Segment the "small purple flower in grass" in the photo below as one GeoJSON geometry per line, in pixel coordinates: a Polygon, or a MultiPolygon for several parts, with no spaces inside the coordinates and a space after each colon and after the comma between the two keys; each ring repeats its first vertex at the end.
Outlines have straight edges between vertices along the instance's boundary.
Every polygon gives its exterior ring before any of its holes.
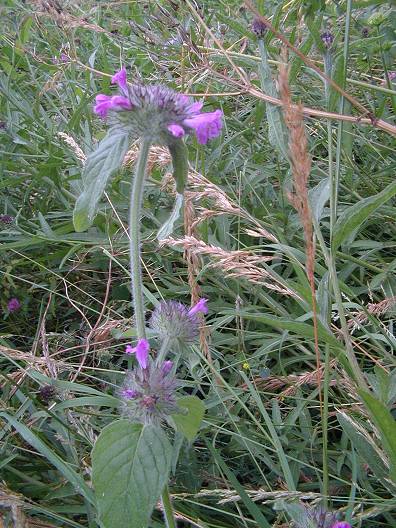
{"type": "Polygon", "coordinates": [[[122,69],[114,74],[111,80],[113,84],[117,84],[121,95],[117,96],[110,96],[103,94],[97,95],[94,110],[101,118],[111,117],[112,123],[127,126],[134,135],[149,138],[154,143],[168,145],[188,134],[195,131],[199,143],[203,144],[219,135],[222,127],[222,114],[221,110],[205,113],[201,112],[203,102],[194,102],[192,98],[161,85],[127,84],[126,68],[122,69]]]}
{"type": "Polygon", "coordinates": [[[21,308],[21,304],[19,300],[16,298],[12,298],[8,301],[7,306],[7,307],[10,313],[14,312],[20,309],[21,308]]]}
{"type": "Polygon", "coordinates": [[[262,39],[265,35],[267,31],[267,28],[263,21],[259,18],[255,18],[252,23],[252,31],[255,33],[258,38],[262,39]]]}
{"type": "Polygon", "coordinates": [[[140,339],[137,344],[135,348],[130,345],[126,345],[125,353],[129,355],[134,354],[136,355],[136,358],[139,364],[142,369],[146,369],[148,364],[149,349],[150,349],[148,341],[145,339],[140,339]]]}
{"type": "Polygon", "coordinates": [[[352,528],[350,524],[344,521],[339,521],[335,523],[331,528],[352,528]]]}
{"type": "Polygon", "coordinates": [[[13,221],[13,217],[9,215],[0,215],[0,222],[6,224],[11,224],[13,221]]]}
{"type": "Polygon", "coordinates": [[[199,313],[207,314],[208,313],[208,309],[207,305],[208,299],[202,298],[204,299],[200,299],[189,311],[189,314],[192,315],[199,313]]]}
{"type": "Polygon", "coordinates": [[[328,49],[332,46],[334,39],[334,37],[331,32],[327,30],[328,31],[323,32],[320,36],[321,39],[326,48],[328,49]]]}

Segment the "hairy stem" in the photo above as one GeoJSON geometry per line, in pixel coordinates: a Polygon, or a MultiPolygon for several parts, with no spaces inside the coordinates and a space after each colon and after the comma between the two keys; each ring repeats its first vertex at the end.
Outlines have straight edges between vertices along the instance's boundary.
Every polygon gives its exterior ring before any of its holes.
{"type": "Polygon", "coordinates": [[[137,163],[135,175],[132,185],[130,203],[129,225],[130,239],[130,260],[131,276],[132,294],[137,335],[138,339],[145,339],[145,323],[144,304],[142,286],[142,279],[140,255],[140,221],[143,195],[145,174],[148,156],[151,143],[146,140],[142,140],[141,146],[137,163]]]}
{"type": "MultiPolygon", "coordinates": [[[[145,314],[142,284],[141,259],[140,250],[140,224],[146,168],[151,142],[143,139],[141,143],[139,155],[137,162],[135,175],[132,186],[131,192],[129,222],[130,244],[130,257],[131,279],[133,303],[137,335],[138,339],[145,339],[146,335],[145,328],[145,314]]],[[[164,507],[164,514],[167,528],[176,528],[171,505],[168,487],[166,486],[162,495],[162,499],[164,507]]]]}

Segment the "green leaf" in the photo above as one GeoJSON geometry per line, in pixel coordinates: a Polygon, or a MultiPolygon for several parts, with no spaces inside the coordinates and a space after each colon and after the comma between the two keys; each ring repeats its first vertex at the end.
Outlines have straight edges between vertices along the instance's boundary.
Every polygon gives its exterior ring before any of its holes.
{"type": "Polygon", "coordinates": [[[48,446],[29,428],[6,413],[0,413],[0,416],[7,420],[22,437],[25,441],[35,449],[49,461],[53,466],[57,468],[67,481],[71,483],[76,491],[78,493],[85,497],[86,500],[92,504],[94,504],[94,497],[92,491],[81,476],[66,462],[48,446]]]}
{"type": "Polygon", "coordinates": [[[328,178],[321,180],[318,185],[317,185],[309,191],[309,200],[311,208],[312,213],[317,222],[319,222],[323,212],[325,205],[329,198],[330,194],[330,183],[328,178]]]}
{"type": "Polygon", "coordinates": [[[177,405],[188,412],[185,414],[174,414],[172,417],[178,429],[188,440],[192,441],[195,437],[198,431],[205,413],[205,406],[202,400],[195,396],[185,396],[177,400],[177,405]]]}
{"type": "Polygon", "coordinates": [[[387,477],[388,471],[380,455],[379,448],[374,443],[367,431],[364,430],[362,426],[356,422],[349,416],[345,413],[337,412],[337,418],[345,433],[362,459],[367,463],[377,478],[381,480],[387,477]]]}
{"type": "MultiPolygon", "coordinates": [[[[282,114],[280,108],[270,103],[266,103],[266,109],[269,131],[269,140],[272,146],[277,149],[282,156],[288,161],[288,138],[285,129],[282,114]]],[[[261,59],[260,71],[261,87],[266,94],[273,97],[278,97],[277,91],[273,82],[271,69],[268,60],[267,52],[265,46],[264,41],[260,39],[259,42],[259,47],[261,59]]]]}
{"type": "MultiPolygon", "coordinates": [[[[333,71],[333,79],[335,83],[339,86],[344,86],[345,76],[345,60],[343,55],[341,55],[336,59],[333,71]]],[[[330,89],[330,94],[329,101],[328,105],[329,111],[335,111],[340,95],[340,93],[332,87],[330,89]]]]}
{"type": "Polygon", "coordinates": [[[187,181],[188,175],[188,150],[184,142],[181,140],[170,143],[168,146],[172,159],[173,169],[173,176],[175,180],[176,184],[176,189],[177,193],[182,194],[184,190],[187,181]]]}
{"type": "Polygon", "coordinates": [[[177,193],[175,203],[172,211],[168,219],[162,226],[159,230],[157,234],[157,239],[160,241],[166,238],[172,234],[175,222],[177,221],[180,215],[182,209],[183,201],[183,194],[177,193]]]}
{"type": "Polygon", "coordinates": [[[259,528],[270,528],[270,523],[266,519],[258,506],[253,501],[246,492],[243,485],[241,485],[237,478],[224,461],[219,454],[215,448],[206,440],[206,445],[216,462],[227,477],[231,484],[239,495],[242,501],[245,505],[247,509],[252,516],[256,522],[259,528]]]}
{"type": "Polygon", "coordinates": [[[389,457],[390,463],[390,477],[396,484],[396,421],[386,406],[377,399],[371,394],[362,390],[358,390],[359,395],[365,404],[373,421],[381,435],[383,446],[389,457]]]}
{"type": "Polygon", "coordinates": [[[167,482],[171,465],[172,448],[164,432],[161,428],[151,425],[146,426],[124,420],[119,420],[105,427],[98,438],[92,453],[92,478],[98,505],[99,517],[103,528],[147,528],[153,510],[167,482]]]}
{"type": "Polygon", "coordinates": [[[345,209],[343,213],[339,217],[334,228],[334,235],[332,243],[332,248],[335,252],[341,244],[349,237],[354,235],[355,231],[362,225],[373,212],[396,194],[396,181],[393,181],[379,193],[373,196],[361,200],[357,203],[345,209]]]}
{"type": "Polygon", "coordinates": [[[105,138],[99,144],[95,151],[88,156],[82,176],[83,190],[76,203],[73,215],[74,228],[78,232],[84,231],[90,227],[97,212],[99,202],[105,190],[108,181],[113,172],[121,167],[125,155],[128,149],[129,143],[129,134],[125,129],[111,128],[105,138]]]}

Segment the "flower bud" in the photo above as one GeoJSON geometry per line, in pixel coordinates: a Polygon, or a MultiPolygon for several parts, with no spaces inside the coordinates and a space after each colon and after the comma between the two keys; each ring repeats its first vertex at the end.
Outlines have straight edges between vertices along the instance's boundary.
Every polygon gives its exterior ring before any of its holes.
{"type": "Polygon", "coordinates": [[[253,21],[252,26],[251,28],[253,33],[255,33],[258,38],[262,39],[265,35],[267,28],[260,18],[255,18],[253,21]]]}
{"type": "Polygon", "coordinates": [[[334,37],[330,31],[325,31],[320,36],[323,43],[327,49],[330,49],[333,43],[334,39],[334,37]]]}

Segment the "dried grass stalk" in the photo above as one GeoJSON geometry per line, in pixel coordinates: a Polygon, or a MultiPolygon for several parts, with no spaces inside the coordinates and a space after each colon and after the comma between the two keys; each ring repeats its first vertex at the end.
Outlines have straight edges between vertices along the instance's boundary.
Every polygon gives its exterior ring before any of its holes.
{"type": "Polygon", "coordinates": [[[82,164],[85,164],[86,160],[86,156],[83,151],[72,136],[62,132],[58,132],[58,136],[69,146],[74,153],[76,157],[80,160],[82,164]]]}
{"type": "Polygon", "coordinates": [[[380,316],[386,313],[392,309],[396,304],[396,296],[391,296],[393,297],[386,298],[378,303],[368,303],[366,311],[352,312],[351,314],[351,318],[348,322],[348,326],[351,331],[352,332],[364,325],[369,321],[369,315],[380,316]]]}
{"type": "Polygon", "coordinates": [[[293,178],[293,191],[288,193],[288,199],[297,212],[303,227],[306,258],[306,271],[310,286],[313,316],[314,336],[314,342],[317,366],[318,382],[321,411],[322,409],[322,399],[320,370],[321,366],[320,357],[318,333],[315,282],[314,274],[315,258],[315,249],[313,235],[312,218],[308,194],[308,184],[311,167],[311,159],[308,150],[308,144],[303,121],[303,105],[293,105],[288,80],[288,68],[282,64],[279,75],[279,88],[285,122],[289,133],[289,156],[293,178]]]}
{"type": "Polygon", "coordinates": [[[232,251],[227,251],[217,246],[207,244],[191,236],[180,239],[167,238],[162,241],[162,245],[168,245],[172,247],[182,247],[189,250],[196,255],[208,256],[214,259],[211,265],[224,271],[226,276],[243,278],[256,284],[261,284],[267,288],[282,294],[294,297],[298,297],[296,293],[280,282],[265,269],[259,266],[259,264],[272,260],[272,256],[258,256],[244,250],[232,251]]]}

